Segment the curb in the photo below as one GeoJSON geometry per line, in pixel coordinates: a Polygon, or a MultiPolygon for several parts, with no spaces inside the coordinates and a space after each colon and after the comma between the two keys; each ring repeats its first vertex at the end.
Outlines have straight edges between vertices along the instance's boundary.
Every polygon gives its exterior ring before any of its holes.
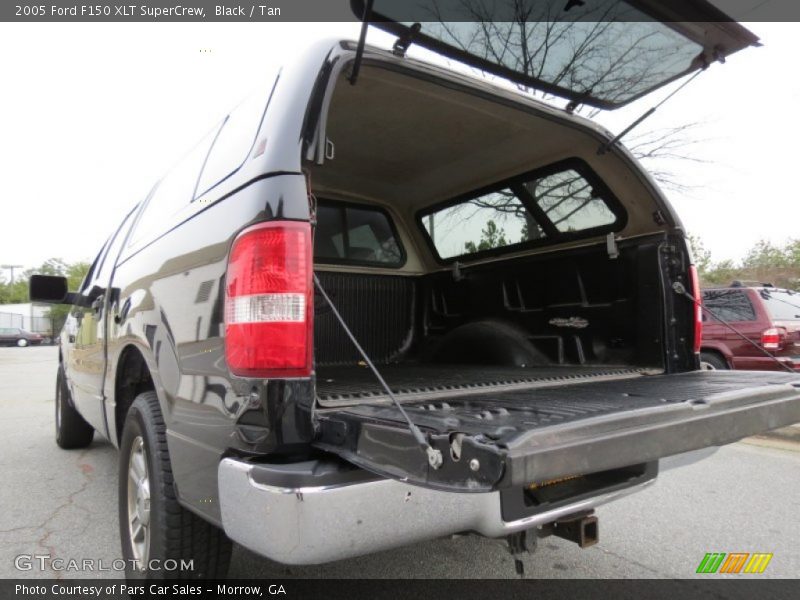
{"type": "Polygon", "coordinates": [[[800,444],[800,423],[773,430],[757,436],[753,436],[754,438],[761,439],[771,439],[800,444]]]}

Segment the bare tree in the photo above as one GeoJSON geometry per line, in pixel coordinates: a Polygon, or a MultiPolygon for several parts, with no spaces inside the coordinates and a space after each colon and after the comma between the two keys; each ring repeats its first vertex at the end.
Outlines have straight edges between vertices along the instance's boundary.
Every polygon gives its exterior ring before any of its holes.
{"type": "Polygon", "coordinates": [[[670,166],[688,162],[702,164],[710,162],[692,153],[692,147],[706,140],[697,137],[698,128],[703,124],[697,121],[693,121],[681,125],[655,130],[650,130],[640,134],[630,136],[625,144],[633,155],[645,165],[650,173],[664,188],[678,192],[685,192],[691,190],[692,186],[681,179],[678,173],[670,166]]]}

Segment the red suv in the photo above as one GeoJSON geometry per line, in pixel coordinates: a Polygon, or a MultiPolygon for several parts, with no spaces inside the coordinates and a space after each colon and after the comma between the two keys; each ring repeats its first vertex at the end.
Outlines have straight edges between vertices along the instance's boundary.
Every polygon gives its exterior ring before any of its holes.
{"type": "Polygon", "coordinates": [[[775,356],[787,366],[800,370],[800,292],[776,288],[767,283],[749,288],[735,281],[730,287],[703,290],[703,303],[714,315],[704,311],[701,356],[701,366],[708,369],[782,370],[781,366],[761,350],[744,339],[715,317],[728,323],[739,332],[775,356]]]}

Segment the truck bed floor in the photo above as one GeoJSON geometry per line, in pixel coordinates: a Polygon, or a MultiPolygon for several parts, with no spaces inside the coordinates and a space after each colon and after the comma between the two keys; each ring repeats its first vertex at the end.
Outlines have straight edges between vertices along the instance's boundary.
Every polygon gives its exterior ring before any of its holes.
{"type": "MultiPolygon", "coordinates": [[[[489,390],[500,391],[585,382],[590,381],[628,378],[661,372],[653,369],[612,366],[560,366],[515,368],[511,367],[484,367],[476,365],[425,365],[408,363],[403,364],[379,366],[379,370],[394,394],[403,400],[438,399],[454,395],[463,396],[467,393],[483,393],[489,390]]],[[[336,366],[317,368],[317,395],[322,405],[331,406],[350,404],[361,400],[380,401],[387,396],[368,366],[336,366]]]]}

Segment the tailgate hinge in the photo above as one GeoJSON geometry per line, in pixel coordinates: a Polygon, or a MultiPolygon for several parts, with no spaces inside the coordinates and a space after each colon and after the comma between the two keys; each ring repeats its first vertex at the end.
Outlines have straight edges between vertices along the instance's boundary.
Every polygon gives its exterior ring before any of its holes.
{"type": "Polygon", "coordinates": [[[408,49],[412,44],[414,39],[421,29],[421,25],[419,22],[415,22],[407,31],[397,38],[393,45],[392,52],[396,57],[404,57],[408,49]]]}

